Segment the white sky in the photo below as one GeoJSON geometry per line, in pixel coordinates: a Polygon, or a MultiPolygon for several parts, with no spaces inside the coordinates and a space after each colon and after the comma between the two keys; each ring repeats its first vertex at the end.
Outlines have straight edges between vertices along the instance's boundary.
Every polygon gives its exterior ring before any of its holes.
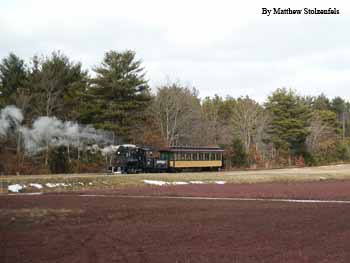
{"type": "Polygon", "coordinates": [[[104,52],[111,50],[122,51],[128,49],[136,51],[137,57],[142,60],[152,87],[172,81],[179,81],[184,84],[197,87],[202,97],[218,94],[223,96],[229,95],[235,97],[248,95],[260,101],[264,100],[274,89],[281,87],[294,88],[302,95],[313,95],[324,93],[330,97],[341,96],[350,100],[350,36],[348,29],[350,25],[350,1],[298,1],[243,1],[149,0],[110,0],[89,1],[85,0],[63,0],[59,1],[39,0],[0,0],[0,58],[6,57],[10,51],[27,60],[35,54],[48,54],[54,50],[61,50],[73,60],[82,62],[85,68],[90,69],[101,62],[104,52]],[[307,8],[336,8],[340,10],[340,15],[277,15],[267,17],[261,14],[262,7],[271,8],[275,7],[300,9],[307,8]]]}

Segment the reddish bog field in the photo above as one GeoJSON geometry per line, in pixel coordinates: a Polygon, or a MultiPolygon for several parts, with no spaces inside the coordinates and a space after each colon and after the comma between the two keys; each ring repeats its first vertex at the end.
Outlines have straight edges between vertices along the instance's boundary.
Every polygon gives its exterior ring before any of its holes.
{"type": "Polygon", "coordinates": [[[165,199],[159,196],[192,196],[285,198],[339,200],[350,200],[350,181],[325,182],[282,184],[226,185],[197,185],[144,187],[88,192],[89,196],[78,193],[47,194],[34,196],[26,195],[0,195],[0,262],[157,262],[161,263],[172,262],[316,262],[350,262],[350,203],[296,203],[261,201],[165,199]],[[152,197],[134,197],[138,195],[146,195],[152,197]]]}

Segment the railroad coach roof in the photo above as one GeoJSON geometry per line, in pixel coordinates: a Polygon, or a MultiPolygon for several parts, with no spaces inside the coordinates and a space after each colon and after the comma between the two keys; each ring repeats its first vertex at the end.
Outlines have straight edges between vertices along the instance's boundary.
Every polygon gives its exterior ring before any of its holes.
{"type": "Polygon", "coordinates": [[[219,147],[197,147],[179,146],[173,146],[171,147],[166,147],[159,150],[159,152],[224,152],[224,150],[219,147]]]}

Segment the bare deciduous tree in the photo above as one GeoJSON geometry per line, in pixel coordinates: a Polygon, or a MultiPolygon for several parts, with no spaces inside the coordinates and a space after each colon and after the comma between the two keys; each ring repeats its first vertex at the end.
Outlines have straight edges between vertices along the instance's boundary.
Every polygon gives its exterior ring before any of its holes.
{"type": "Polygon", "coordinates": [[[322,145],[322,141],[328,140],[332,138],[336,139],[336,115],[334,112],[326,110],[319,111],[314,112],[310,122],[310,132],[306,140],[306,143],[308,151],[313,154],[317,153],[322,145]]]}
{"type": "Polygon", "coordinates": [[[168,145],[189,144],[194,144],[194,134],[197,127],[199,127],[200,119],[200,101],[197,96],[197,91],[194,89],[190,89],[186,87],[183,87],[177,84],[173,84],[159,88],[153,104],[153,111],[157,119],[163,138],[168,145]]]}
{"type": "Polygon", "coordinates": [[[237,99],[237,102],[233,110],[231,119],[232,121],[233,133],[243,142],[246,152],[248,153],[251,147],[253,141],[256,136],[257,132],[257,126],[259,118],[261,114],[262,110],[261,106],[256,102],[248,97],[244,97],[246,98],[241,98],[237,99]]]}

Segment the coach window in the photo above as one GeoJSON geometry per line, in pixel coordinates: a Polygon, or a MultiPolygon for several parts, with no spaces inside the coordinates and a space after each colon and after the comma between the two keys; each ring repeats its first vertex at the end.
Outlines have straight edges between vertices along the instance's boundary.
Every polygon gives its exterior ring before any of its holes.
{"type": "Polygon", "coordinates": [[[197,160],[198,158],[197,153],[192,153],[192,160],[197,160]]]}
{"type": "Polygon", "coordinates": [[[197,159],[202,160],[203,160],[203,153],[199,153],[199,158],[197,159]]]}
{"type": "Polygon", "coordinates": [[[197,153],[192,153],[192,160],[197,160],[197,153]]]}
{"type": "Polygon", "coordinates": [[[209,153],[205,153],[205,160],[209,160],[209,153]]]}

